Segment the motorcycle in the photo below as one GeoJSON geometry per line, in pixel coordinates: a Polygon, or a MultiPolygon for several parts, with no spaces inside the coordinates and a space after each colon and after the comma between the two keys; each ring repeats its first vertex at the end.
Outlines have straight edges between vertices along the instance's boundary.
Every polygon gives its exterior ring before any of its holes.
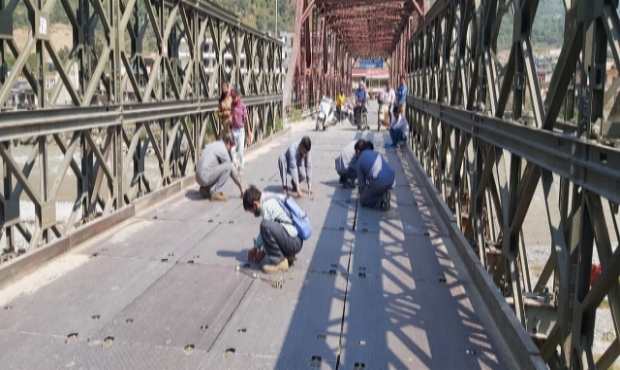
{"type": "Polygon", "coordinates": [[[334,108],[332,99],[327,97],[323,97],[319,107],[319,112],[316,123],[316,129],[317,131],[321,130],[324,131],[327,125],[333,123],[334,119],[334,108]]]}
{"type": "Polygon", "coordinates": [[[358,103],[355,108],[355,126],[356,124],[358,130],[365,130],[369,129],[368,122],[368,112],[366,106],[360,106],[358,103]]]}

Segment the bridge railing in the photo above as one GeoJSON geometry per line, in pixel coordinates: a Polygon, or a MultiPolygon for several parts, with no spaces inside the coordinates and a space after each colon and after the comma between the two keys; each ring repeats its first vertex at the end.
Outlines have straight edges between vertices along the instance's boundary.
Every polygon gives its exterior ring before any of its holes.
{"type": "Polygon", "coordinates": [[[71,234],[93,220],[120,210],[147,195],[164,188],[193,173],[203,145],[217,135],[219,129],[217,107],[220,85],[224,80],[239,89],[248,108],[256,142],[282,128],[282,43],[242,25],[237,17],[208,1],[106,0],[94,3],[88,0],[69,0],[40,2],[17,0],[0,7],[0,173],[4,186],[0,188],[1,250],[0,263],[16,255],[30,252],[52,241],[71,234]]]}
{"type": "Polygon", "coordinates": [[[620,196],[620,153],[618,149],[617,114],[619,107],[617,69],[620,64],[620,21],[617,1],[581,0],[558,2],[570,6],[549,25],[549,18],[537,13],[542,1],[446,1],[436,2],[427,14],[424,25],[414,34],[409,43],[408,115],[412,132],[411,143],[420,163],[454,214],[457,224],[494,285],[489,291],[500,291],[516,316],[506,317],[492,301],[486,302],[496,309],[496,321],[516,352],[526,355],[532,351],[527,343],[519,345],[518,330],[510,329],[514,318],[527,333],[550,368],[609,368],[620,355],[620,257],[618,219],[620,196]],[[564,39],[554,70],[546,70],[532,45],[532,34],[565,24],[564,39]],[[509,46],[505,53],[500,49],[502,36],[509,46]],[[603,268],[599,277],[598,264],[603,268]]]}

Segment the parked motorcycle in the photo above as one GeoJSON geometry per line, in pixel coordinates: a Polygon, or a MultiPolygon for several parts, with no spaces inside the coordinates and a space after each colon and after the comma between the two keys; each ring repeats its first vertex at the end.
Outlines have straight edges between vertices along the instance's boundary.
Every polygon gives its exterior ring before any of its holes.
{"type": "Polygon", "coordinates": [[[366,106],[357,105],[355,108],[355,111],[354,115],[355,119],[354,120],[358,130],[365,130],[369,129],[368,122],[368,112],[366,106]]]}
{"type": "Polygon", "coordinates": [[[328,97],[323,97],[323,98],[319,106],[319,112],[317,118],[316,126],[316,130],[319,131],[319,130],[324,131],[328,124],[333,124],[335,117],[334,118],[335,111],[332,99],[328,97]]]}

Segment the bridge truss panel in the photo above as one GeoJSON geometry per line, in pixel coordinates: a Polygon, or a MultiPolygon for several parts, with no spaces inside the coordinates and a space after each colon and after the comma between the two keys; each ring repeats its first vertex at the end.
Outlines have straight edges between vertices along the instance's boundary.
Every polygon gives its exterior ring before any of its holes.
{"type": "Polygon", "coordinates": [[[341,89],[348,95],[352,88],[352,67],[359,58],[381,58],[390,59],[390,77],[393,82],[406,71],[406,49],[407,41],[412,33],[423,20],[424,12],[428,7],[428,0],[386,1],[382,0],[297,0],[297,7],[295,35],[293,41],[293,58],[290,59],[285,90],[285,105],[288,109],[292,107],[302,111],[316,107],[323,96],[335,97],[341,89]]]}
{"type": "MultiPolygon", "coordinates": [[[[618,222],[618,205],[620,201],[620,153],[617,134],[613,134],[620,99],[612,100],[618,93],[619,80],[606,84],[606,61],[609,54],[616,68],[620,65],[620,44],[618,2],[607,0],[564,0],[564,41],[546,93],[541,89],[532,42],[532,32],[539,0],[447,0],[437,2],[428,10],[423,24],[410,39],[406,47],[409,92],[407,113],[411,127],[411,145],[422,166],[456,217],[458,225],[482,264],[513,310],[518,323],[525,328],[550,368],[607,369],[620,356],[620,256],[618,222]],[[536,193],[544,206],[549,253],[541,270],[533,274],[527,241],[536,232],[524,222],[536,204],[536,193]],[[595,327],[604,309],[610,309],[613,340],[606,343],[602,352],[594,353],[595,327]],[[498,34],[503,21],[513,30],[509,57],[503,63],[498,57],[498,34]],[[599,277],[592,276],[597,256],[603,269],[599,277]],[[603,109],[608,102],[612,107],[608,116],[603,109]],[[606,297],[609,307],[598,308],[606,297]]],[[[507,321],[498,317],[498,326],[508,327],[507,321]]]]}
{"type": "Polygon", "coordinates": [[[193,173],[203,145],[219,134],[217,107],[220,83],[227,81],[239,89],[248,108],[256,142],[281,128],[283,79],[282,43],[242,25],[237,17],[209,1],[91,0],[0,0],[0,166],[3,183],[0,200],[2,262],[15,255],[31,251],[53,240],[69,235],[83,224],[121,209],[138,199],[193,173]],[[50,35],[57,31],[60,23],[68,30],[66,40],[50,35]],[[28,30],[27,37],[18,38],[18,25],[28,30]],[[58,41],[67,43],[66,49],[53,44],[58,41]]]}

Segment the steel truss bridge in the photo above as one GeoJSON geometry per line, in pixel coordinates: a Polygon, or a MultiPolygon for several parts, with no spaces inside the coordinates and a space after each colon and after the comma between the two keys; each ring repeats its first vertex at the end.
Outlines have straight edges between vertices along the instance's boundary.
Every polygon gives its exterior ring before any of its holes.
{"type": "MultiPolygon", "coordinates": [[[[298,0],[291,62],[286,68],[282,65],[283,43],[242,25],[237,17],[208,1],[84,0],[0,0],[0,151],[3,186],[0,199],[3,250],[0,267],[0,287],[6,287],[35,271],[38,267],[188,187],[203,143],[218,135],[217,101],[220,83],[227,81],[239,88],[249,109],[255,138],[269,149],[270,136],[282,129],[285,110],[315,108],[321,97],[351,87],[351,68],[359,58],[386,58],[393,86],[405,75],[409,91],[406,114],[410,124],[409,145],[421,173],[407,176],[415,193],[419,180],[432,185],[431,196],[416,206],[438,208],[459,254],[445,258],[460,258],[484,309],[506,343],[518,368],[609,369],[620,356],[620,259],[618,213],[620,198],[620,161],[617,94],[620,81],[608,75],[608,57],[614,66],[620,65],[620,23],[617,0],[564,0],[555,20],[564,26],[563,42],[555,69],[543,89],[532,44],[539,0],[437,0],[432,5],[426,0],[298,0]],[[595,349],[595,331],[603,308],[612,314],[603,351],[595,349]],[[533,238],[542,238],[547,249],[540,271],[535,271],[531,258],[533,238]],[[497,42],[502,29],[507,27],[511,36],[508,57],[502,58],[497,42]],[[58,23],[66,24],[66,41],[54,36],[58,23]],[[534,227],[527,219],[539,215],[543,221],[534,227]],[[599,263],[602,271],[593,279],[593,265],[599,263]],[[15,30],[27,28],[26,37],[15,30]]],[[[325,149],[335,150],[345,144],[340,137],[326,136],[325,149]]],[[[356,213],[355,220],[378,222],[375,217],[356,213]]],[[[268,182],[265,171],[258,171],[251,179],[268,182]]],[[[404,156],[386,153],[390,161],[405,162],[404,156]]],[[[322,367],[320,356],[311,356],[311,367],[322,367]]],[[[343,362],[350,368],[365,368],[363,363],[343,362]]],[[[375,232],[366,223],[361,233],[375,232]]],[[[94,248],[93,258],[106,251],[94,248]]],[[[326,220],[329,215],[310,207],[326,220]]],[[[67,341],[77,340],[77,334],[69,334],[67,341]]],[[[312,138],[322,149],[318,134],[312,138]]],[[[360,267],[359,278],[367,276],[360,267]]]]}

